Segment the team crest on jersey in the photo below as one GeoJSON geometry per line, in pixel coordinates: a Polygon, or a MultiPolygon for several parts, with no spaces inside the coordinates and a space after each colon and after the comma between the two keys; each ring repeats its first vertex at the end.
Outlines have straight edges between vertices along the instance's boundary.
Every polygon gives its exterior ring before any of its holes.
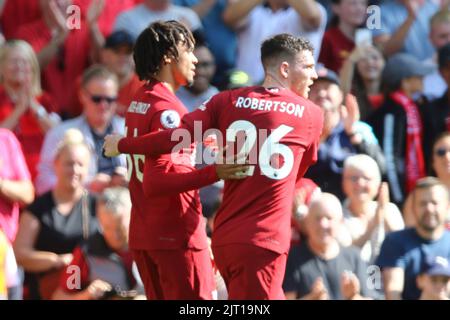
{"type": "Polygon", "coordinates": [[[180,122],[180,117],[178,113],[174,110],[166,110],[161,114],[161,118],[160,120],[163,127],[167,129],[177,128],[179,126],[180,122]]]}

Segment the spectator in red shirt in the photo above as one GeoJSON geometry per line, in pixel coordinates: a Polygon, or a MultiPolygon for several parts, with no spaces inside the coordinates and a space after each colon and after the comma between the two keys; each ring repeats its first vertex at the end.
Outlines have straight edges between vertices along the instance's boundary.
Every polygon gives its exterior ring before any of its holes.
{"type": "Polygon", "coordinates": [[[12,130],[16,135],[22,146],[27,164],[33,180],[36,176],[37,172],[36,166],[39,161],[40,153],[44,138],[46,132],[59,122],[59,117],[53,112],[54,106],[51,97],[41,90],[39,66],[35,55],[30,45],[24,41],[20,40],[10,40],[3,45],[0,50],[0,127],[6,128],[12,130]]]}
{"type": "Polygon", "coordinates": [[[115,16],[120,12],[132,6],[134,1],[111,1],[105,2],[101,1],[83,0],[40,0],[41,18],[25,24],[17,28],[14,37],[25,40],[31,44],[38,56],[38,60],[42,70],[43,86],[52,96],[55,100],[58,112],[65,118],[78,116],[82,111],[76,108],[76,85],[75,81],[89,65],[91,55],[95,56],[94,49],[103,46],[102,38],[110,32],[115,16]],[[73,4],[80,8],[80,18],[79,25],[72,29],[68,28],[66,12],[68,7],[73,4]]]}
{"type": "Polygon", "coordinates": [[[41,18],[41,12],[40,7],[39,0],[3,0],[3,6],[2,10],[0,9],[1,14],[0,23],[1,28],[2,32],[6,39],[11,39],[18,27],[22,25],[41,18]]]}
{"type": "Polygon", "coordinates": [[[42,18],[21,26],[17,30],[15,37],[21,39],[25,40],[30,43],[37,55],[42,72],[43,87],[50,93],[55,100],[57,108],[56,110],[64,118],[77,116],[76,110],[73,110],[73,98],[76,87],[74,81],[83,71],[88,66],[90,50],[88,29],[82,19],[80,22],[80,29],[75,29],[69,30],[66,21],[66,9],[71,2],[70,0],[59,1],[53,0],[44,1],[40,1],[42,14],[42,18]]]}
{"type": "MultiPolygon", "coordinates": [[[[134,70],[134,63],[132,53],[134,42],[131,36],[125,31],[121,30],[114,32],[106,38],[104,46],[100,52],[100,62],[118,77],[119,85],[119,89],[118,93],[116,114],[124,118],[127,109],[131,103],[132,99],[137,91],[145,82],[140,81],[134,70]]],[[[74,99],[76,102],[76,110],[82,110],[82,105],[78,93],[74,99]]],[[[78,92],[81,87],[81,75],[77,80],[78,92]]]]}
{"type": "Polygon", "coordinates": [[[134,288],[136,281],[132,272],[132,259],[131,254],[128,250],[128,236],[131,206],[129,191],[123,187],[105,189],[97,202],[97,217],[101,230],[91,236],[73,251],[73,259],[62,274],[59,286],[53,295],[53,299],[62,300],[93,300],[102,299],[107,295],[116,296],[122,293],[129,292],[134,288]],[[80,275],[76,279],[74,275],[80,275]]]}
{"type": "Polygon", "coordinates": [[[333,0],[332,10],[335,14],[334,23],[325,33],[322,42],[320,54],[318,61],[324,64],[327,69],[330,69],[337,73],[339,72],[343,63],[355,46],[355,36],[356,30],[366,21],[367,0],[333,0]]]}
{"type": "Polygon", "coordinates": [[[137,75],[134,71],[134,63],[132,54],[133,50],[134,42],[130,34],[125,31],[116,31],[107,37],[104,47],[101,53],[101,63],[105,65],[108,69],[117,75],[119,82],[119,89],[116,113],[121,116],[124,116],[136,92],[145,82],[140,81],[137,75]]]}

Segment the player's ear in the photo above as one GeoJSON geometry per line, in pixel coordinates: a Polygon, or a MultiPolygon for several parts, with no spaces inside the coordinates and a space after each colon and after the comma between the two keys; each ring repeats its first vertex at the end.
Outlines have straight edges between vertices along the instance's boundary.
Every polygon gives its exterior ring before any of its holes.
{"type": "Polygon", "coordinates": [[[280,64],[280,74],[281,74],[283,78],[287,79],[289,76],[289,63],[285,61],[280,64]]]}
{"type": "Polygon", "coordinates": [[[171,63],[172,62],[172,58],[170,56],[166,55],[164,55],[163,58],[163,64],[166,65],[171,63]]]}

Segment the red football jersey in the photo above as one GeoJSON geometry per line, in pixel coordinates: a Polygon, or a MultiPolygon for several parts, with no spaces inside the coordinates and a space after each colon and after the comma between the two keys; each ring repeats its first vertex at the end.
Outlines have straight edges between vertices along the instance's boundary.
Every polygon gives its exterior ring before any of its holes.
{"type": "MultiPolygon", "coordinates": [[[[219,93],[193,112],[183,117],[183,128],[190,132],[191,138],[197,140],[201,139],[197,122],[201,122],[201,133],[210,128],[220,129],[222,145],[242,141],[238,136],[245,131],[246,141],[237,147],[239,154],[249,154],[248,159],[255,164],[253,174],[246,179],[225,181],[223,202],[216,216],[213,235],[213,247],[235,243],[253,244],[280,253],[286,253],[289,247],[290,235],[290,225],[295,183],[317,159],[317,150],[323,123],[323,114],[321,109],[308,100],[298,96],[288,89],[267,89],[263,87],[248,87],[219,93]]],[[[119,144],[119,151],[145,150],[145,154],[157,154],[166,152],[179,143],[172,138],[173,129],[160,134],[152,134],[136,139],[122,139],[119,144]]]]}
{"type": "MultiPolygon", "coordinates": [[[[218,180],[214,167],[210,166],[196,171],[193,165],[196,148],[192,145],[173,155],[168,154],[155,157],[145,157],[137,152],[127,155],[128,169],[130,180],[129,187],[132,203],[132,212],[130,224],[130,249],[149,250],[189,248],[202,249],[207,247],[205,224],[201,211],[201,205],[197,188],[213,183],[218,180]],[[177,161],[175,165],[172,161],[174,156],[177,161]]],[[[136,136],[148,133],[178,127],[181,117],[188,111],[174,94],[164,85],[159,82],[152,82],[141,87],[128,108],[126,115],[126,128],[127,136],[136,136]]]]}

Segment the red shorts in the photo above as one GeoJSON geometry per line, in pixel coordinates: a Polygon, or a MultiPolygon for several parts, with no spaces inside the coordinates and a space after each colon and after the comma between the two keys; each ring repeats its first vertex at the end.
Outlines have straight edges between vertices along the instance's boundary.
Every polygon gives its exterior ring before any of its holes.
{"type": "Polygon", "coordinates": [[[230,245],[213,247],[214,261],[222,276],[227,286],[228,294],[230,300],[284,300],[285,296],[282,287],[286,266],[287,254],[279,254],[275,252],[252,245],[242,244],[232,244],[230,245]]]}
{"type": "Polygon", "coordinates": [[[137,265],[146,293],[148,300],[212,300],[212,294],[215,289],[211,258],[208,249],[201,250],[185,249],[177,250],[133,250],[133,257],[137,265]]]}

